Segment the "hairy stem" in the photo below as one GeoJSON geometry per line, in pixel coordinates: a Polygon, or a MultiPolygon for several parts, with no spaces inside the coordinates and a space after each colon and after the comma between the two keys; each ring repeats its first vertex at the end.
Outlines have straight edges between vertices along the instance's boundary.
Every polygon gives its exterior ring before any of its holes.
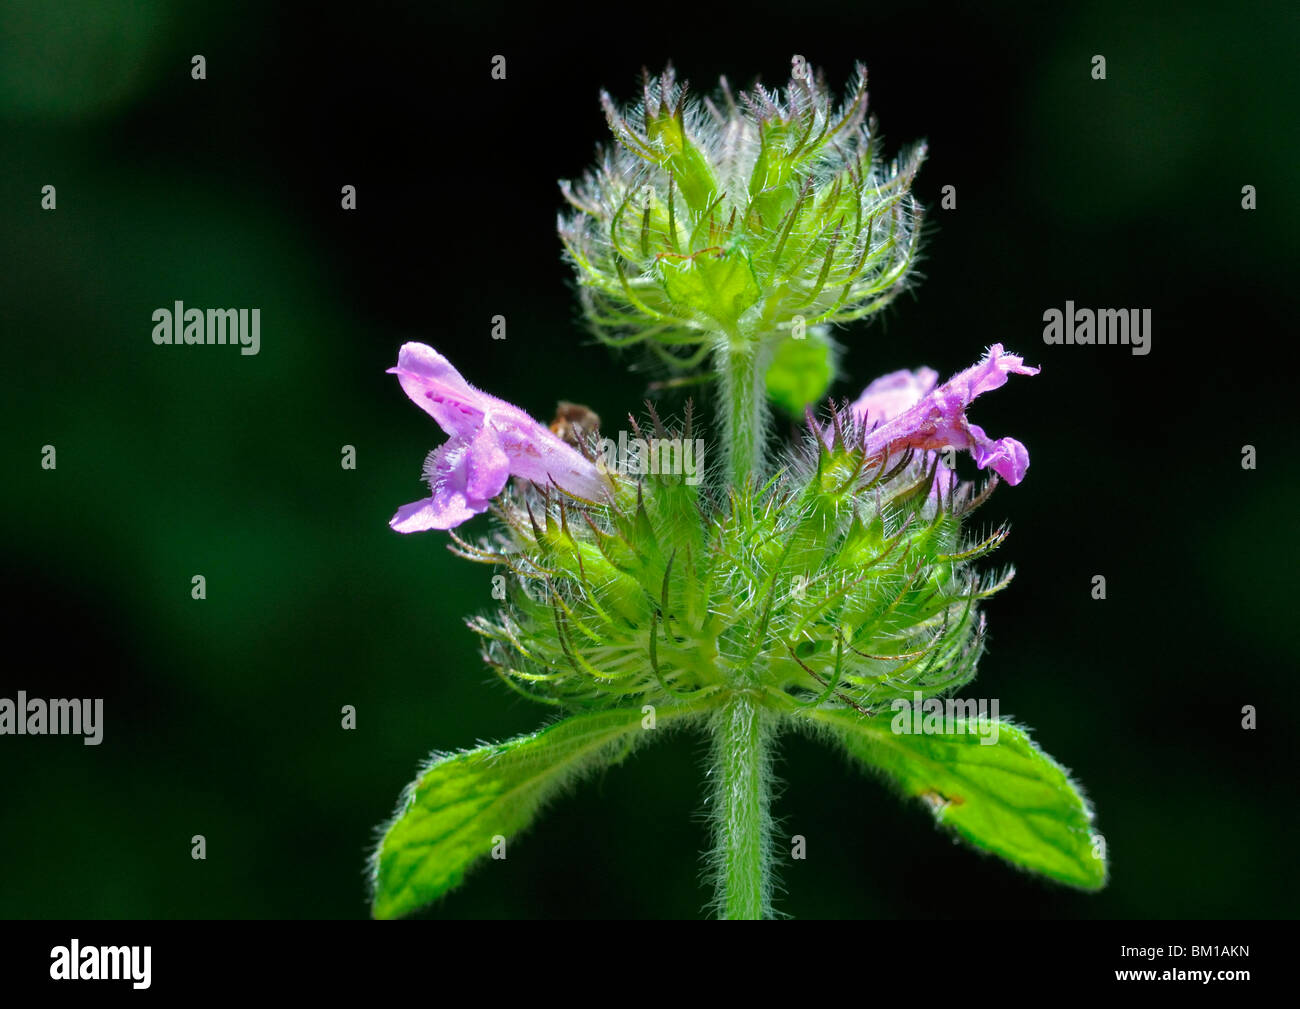
{"type": "Polygon", "coordinates": [[[712,809],[714,843],[713,864],[716,874],[716,906],[720,919],[753,920],[771,918],[771,879],[770,750],[773,717],[747,692],[737,690],[713,718],[712,809]]]}
{"type": "Polygon", "coordinates": [[[749,338],[736,333],[727,333],[715,355],[716,366],[721,380],[719,384],[722,399],[723,439],[728,483],[734,487],[742,486],[751,476],[757,480],[763,471],[768,413],[765,378],[771,352],[765,341],[749,338]]]}

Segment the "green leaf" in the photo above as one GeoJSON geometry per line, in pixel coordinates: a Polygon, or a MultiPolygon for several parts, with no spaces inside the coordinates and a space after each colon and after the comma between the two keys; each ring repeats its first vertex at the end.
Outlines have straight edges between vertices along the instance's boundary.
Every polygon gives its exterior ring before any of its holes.
{"type": "Polygon", "coordinates": [[[952,734],[905,734],[892,732],[891,723],[910,724],[913,715],[907,708],[897,714],[863,718],[853,712],[824,709],[811,712],[814,719],[831,729],[851,756],[892,781],[904,794],[924,799],[939,822],[979,849],[996,854],[1011,863],[1075,887],[1096,891],[1106,884],[1107,870],[1104,858],[1095,858],[1091,808],[1065,770],[1031,741],[1023,729],[998,719],[996,744],[981,743],[983,729],[963,718],[955,718],[952,734]]]}
{"type": "Polygon", "coordinates": [[[788,336],[778,344],[765,378],[769,398],[793,417],[802,418],[805,408],[824,397],[834,378],[834,364],[831,346],[820,326],[807,331],[803,339],[788,336]]]}
{"type": "Polygon", "coordinates": [[[438,898],[460,884],[469,868],[491,853],[498,834],[510,843],[529,825],[543,805],[585,773],[620,762],[642,739],[656,735],[667,723],[698,712],[696,708],[684,705],[660,708],[653,731],[641,728],[645,717],[639,707],[575,715],[532,734],[454,754],[436,754],[407,790],[394,819],[389,823],[373,861],[373,916],[383,919],[401,917],[438,898]]]}

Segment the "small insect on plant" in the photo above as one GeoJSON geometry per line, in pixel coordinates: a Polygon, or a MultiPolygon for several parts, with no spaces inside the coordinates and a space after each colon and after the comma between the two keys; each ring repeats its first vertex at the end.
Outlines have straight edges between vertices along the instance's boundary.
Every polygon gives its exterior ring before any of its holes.
{"type": "Polygon", "coordinates": [[[571,446],[581,449],[587,437],[598,432],[600,425],[600,417],[587,406],[561,400],[557,405],[555,417],[550,425],[550,430],[571,446]]]}
{"type": "Polygon", "coordinates": [[[852,403],[824,401],[839,365],[830,328],[867,320],[909,285],[922,217],[911,186],[926,152],[917,144],[885,163],[867,113],[866,73],[860,66],[843,102],[796,56],[787,87],[696,97],[669,72],[644,81],[642,98],[626,111],[601,94],[613,141],[586,178],[560,186],[570,208],[558,225],[593,334],[612,347],[640,347],[663,366],[665,388],[691,383],[705,392],[710,430],[702,431],[688,402],[681,424],[667,425],[653,408],[614,440],[588,408],[564,402],[550,427],[472,385],[433,347],[408,342],[392,370],[404,392],[450,436],[424,463],[430,496],[399,508],[390,525],[399,533],[444,530],[455,553],[506,572],[510,597],[499,612],[470,619],[488,664],[506,687],[553,709],[544,729],[503,743],[434,755],[405,792],[371,859],[374,916],[404,916],[448,892],[501,841],[521,835],[556,794],[677,726],[704,732],[710,742],[707,803],[712,849],[705,858],[719,918],[773,918],[772,751],[782,733],[802,732],[823,740],[932,810],[937,822],[977,848],[1068,886],[1095,891],[1107,881],[1104,847],[1089,805],[1064,769],[986,702],[958,696],[975,675],[985,639],[981,602],[1008,584],[1012,572],[981,574],[976,566],[1007,534],[972,537],[969,520],[999,482],[1020,484],[1030,463],[1026,447],[1013,437],[992,438],[966,416],[976,397],[1039,371],[995,342],[976,364],[945,381],[927,367],[877,377],[852,403]],[[470,543],[455,528],[484,511],[496,522],[492,538],[470,543]],[[803,421],[793,445],[776,446],[774,409],[803,421]],[[956,453],[969,453],[983,480],[959,477],[956,453]],[[707,466],[690,466],[695,445],[706,445],[707,466]]]}

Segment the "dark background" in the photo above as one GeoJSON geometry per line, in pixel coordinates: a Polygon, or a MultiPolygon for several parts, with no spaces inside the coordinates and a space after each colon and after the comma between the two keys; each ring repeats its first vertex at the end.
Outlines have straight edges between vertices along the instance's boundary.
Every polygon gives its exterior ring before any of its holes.
{"type": "MultiPolygon", "coordinates": [[[[427,6],[111,3],[9,3],[0,10],[0,327],[3,337],[3,696],[105,697],[105,742],[94,748],[68,737],[0,737],[2,917],[353,917],[367,914],[363,866],[373,833],[426,753],[530,731],[549,716],[495,683],[461,619],[491,607],[489,571],[449,555],[444,534],[398,537],[386,525],[396,506],[421,496],[420,461],[444,437],[384,373],[405,339],[436,344],[476,383],[546,419],[559,397],[586,402],[608,419],[636,410],[654,373],[637,354],[615,358],[585,336],[554,228],[560,178],[580,175],[606,133],[597,90],[633,99],[640,68],[673,63],[695,85],[782,83],[797,51],[843,88],[856,58],[866,61],[888,151],[924,135],[932,146],[916,190],[929,212],[922,284],[875,323],[842,330],[846,397],[885,370],[929,364],[947,376],[998,340],[1044,369],[979,402],[973,420],[1028,444],[1034,464],[1021,487],[1000,489],[983,513],[1014,528],[998,559],[1020,569],[1015,584],[987,606],[993,641],[976,684],[1086,784],[1112,855],[1112,885],[1097,897],[1056,888],[961,847],[830,750],[798,738],[781,744],[783,833],[807,836],[809,858],[784,867],[781,909],[798,917],[1293,917],[1296,504],[1300,491],[1294,442],[1296,17],[1293,4],[1181,4],[1139,12],[1117,0],[1042,12],[1039,4],[754,6],[626,5],[590,15],[476,1],[453,23],[427,6]],[[151,312],[173,302],[262,308],[262,352],[153,346],[151,312]],[[1154,349],[1043,346],[1042,313],[1069,300],[1091,307],[1151,307],[1154,349]],[[39,209],[42,185],[57,185],[58,211],[39,209]],[[340,210],[341,185],[358,187],[358,210],[340,210]],[[340,730],[341,705],[358,707],[357,731],[340,730]],[[341,445],[357,446],[358,470],[340,469],[341,445]],[[208,860],[190,859],[191,835],[207,836],[208,860]],[[57,446],[58,470],[39,468],[43,444],[57,446]],[[507,80],[489,79],[492,55],[507,56],[507,80]],[[938,209],[944,184],[957,186],[957,210],[938,209]],[[508,317],[508,340],[488,338],[495,314],[508,317]],[[192,54],[207,57],[207,81],[190,79],[192,54]],[[1240,728],[1242,705],[1258,707],[1259,729],[1240,728]],[[190,599],[194,573],[207,576],[208,600],[190,599]],[[1090,599],[1092,575],[1107,576],[1108,599],[1090,599]],[[1242,471],[1242,445],[1257,446],[1258,470],[1242,471]],[[1258,210],[1240,208],[1244,184],[1258,187],[1258,210]],[[1090,78],[1094,53],[1106,55],[1108,80],[1090,78]]],[[[430,912],[435,917],[691,917],[699,914],[703,739],[678,734],[566,796],[517,844],[430,912]]]]}

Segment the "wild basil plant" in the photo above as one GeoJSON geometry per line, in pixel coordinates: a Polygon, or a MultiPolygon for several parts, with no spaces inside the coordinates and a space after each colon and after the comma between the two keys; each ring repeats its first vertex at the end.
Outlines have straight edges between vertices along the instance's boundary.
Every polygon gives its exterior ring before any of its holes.
{"type": "Polygon", "coordinates": [[[405,393],[449,436],[424,462],[430,496],[399,508],[390,525],[400,533],[445,529],[453,551],[505,573],[510,598],[499,612],[469,620],[502,683],[555,711],[545,728],[509,742],[435,754],[403,796],[371,860],[374,915],[403,916],[459,886],[469,869],[529,827],[548,800],[583,776],[621,760],[671,727],[692,726],[711,740],[707,804],[713,847],[707,858],[718,917],[772,918],[774,843],[770,806],[772,750],[782,732],[802,731],[825,741],[932,809],[936,821],[981,850],[1067,885],[1094,891],[1105,883],[1104,841],[1092,832],[1092,810],[1064,768],[1033,745],[1024,729],[955,694],[974,677],[985,637],[980,602],[1007,584],[1011,574],[983,575],[974,566],[1006,536],[971,537],[966,528],[999,480],[1015,485],[1027,475],[1028,452],[1016,438],[992,438],[966,416],[976,397],[1038,370],[994,343],[975,365],[944,382],[928,367],[878,377],[853,403],[818,405],[836,374],[829,327],[870,317],[904,290],[916,254],[921,212],[910,190],[925,148],[882,162],[868,108],[864,68],[841,104],[798,57],[787,88],[695,98],[669,73],[645,82],[642,100],[625,111],[601,95],[614,141],[584,180],[561,186],[571,209],[558,225],[594,334],[613,347],[647,347],[677,378],[707,390],[711,431],[703,432],[688,403],[682,424],[669,428],[654,409],[615,438],[601,436],[594,415],[573,407],[550,427],[472,385],[432,346],[406,344],[393,371],[405,393]],[[795,444],[776,450],[769,415],[774,403],[807,424],[795,444]],[[471,543],[453,531],[473,515],[491,511],[496,531],[471,543]],[[957,476],[956,453],[967,452],[988,478],[978,486],[957,476]],[[699,444],[717,461],[702,472],[691,455],[699,444]]]}

